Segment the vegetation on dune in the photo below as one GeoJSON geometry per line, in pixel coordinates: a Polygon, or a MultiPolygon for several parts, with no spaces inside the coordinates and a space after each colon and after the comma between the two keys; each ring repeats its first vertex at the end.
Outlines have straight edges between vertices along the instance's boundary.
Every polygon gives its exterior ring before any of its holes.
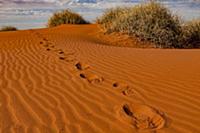
{"type": "Polygon", "coordinates": [[[133,7],[117,8],[107,10],[97,21],[101,26],[103,30],[107,33],[118,32],[127,34],[131,36],[139,38],[142,41],[150,41],[154,43],[156,47],[165,48],[189,48],[198,47],[200,27],[200,22],[193,22],[189,24],[182,26],[179,18],[171,13],[167,8],[158,3],[154,2],[150,2],[144,4],[138,5],[133,7]]]}
{"type": "Polygon", "coordinates": [[[182,33],[181,40],[182,38],[181,42],[184,48],[200,48],[200,20],[195,20],[193,21],[192,21],[182,26],[183,31],[182,33]]]}
{"type": "Polygon", "coordinates": [[[84,24],[88,23],[88,22],[84,20],[82,16],[69,10],[62,10],[64,11],[54,13],[52,17],[49,19],[48,23],[48,27],[53,27],[63,24],[84,24]]]}
{"type": "Polygon", "coordinates": [[[12,26],[5,26],[1,28],[0,31],[16,31],[18,29],[16,27],[12,26]]]}
{"type": "Polygon", "coordinates": [[[118,20],[120,16],[122,16],[128,14],[128,13],[130,9],[131,8],[122,8],[119,7],[115,8],[107,9],[101,17],[97,19],[97,23],[100,24],[101,24],[101,26],[104,30],[105,31],[108,33],[119,31],[119,27],[117,25],[116,27],[117,21],[115,20],[118,20]]]}

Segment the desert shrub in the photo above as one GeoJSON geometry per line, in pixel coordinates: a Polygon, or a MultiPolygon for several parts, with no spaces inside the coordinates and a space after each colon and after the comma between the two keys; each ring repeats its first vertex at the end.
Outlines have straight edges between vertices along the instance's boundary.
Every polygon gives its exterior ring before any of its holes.
{"type": "Polygon", "coordinates": [[[0,31],[16,31],[18,29],[16,27],[10,26],[5,26],[1,28],[0,31]]]}
{"type": "Polygon", "coordinates": [[[127,14],[130,9],[131,8],[125,8],[127,7],[122,8],[119,7],[115,8],[107,9],[102,16],[98,18],[96,22],[99,24],[101,24],[101,26],[105,32],[109,33],[119,31],[119,30],[117,26],[114,26],[118,18],[123,15],[127,14]]]}
{"type": "MultiPolygon", "coordinates": [[[[113,14],[117,14],[115,18],[116,19],[111,19],[108,21],[104,21],[104,22],[109,24],[105,24],[99,23],[101,24],[104,29],[105,27],[108,31],[115,32],[120,32],[128,34],[128,35],[137,37],[141,40],[145,40],[150,41],[155,43],[157,47],[168,48],[177,48],[181,47],[179,42],[178,40],[180,37],[182,30],[180,22],[177,16],[173,15],[172,14],[169,10],[160,4],[155,2],[151,2],[143,4],[129,8],[120,8],[116,9],[116,10],[112,9],[113,12],[117,10],[117,13],[111,13],[113,14]],[[112,31],[108,28],[111,27],[112,31]],[[110,25],[112,26],[104,26],[106,25],[110,25]]],[[[107,14],[103,14],[105,15],[110,15],[109,13],[107,14]]],[[[105,16],[100,19],[105,18],[106,18],[106,16],[105,16]]],[[[108,16],[107,19],[112,18],[108,16]]],[[[99,20],[100,22],[103,20],[99,20]]]]}
{"type": "Polygon", "coordinates": [[[200,20],[196,20],[192,21],[183,25],[182,29],[183,29],[182,35],[180,39],[181,41],[182,46],[185,48],[200,48],[200,20]]]}
{"type": "Polygon", "coordinates": [[[54,13],[52,17],[49,19],[48,23],[48,27],[52,27],[57,26],[63,24],[84,24],[88,23],[88,22],[84,20],[82,16],[69,10],[62,10],[64,11],[54,13]]]}

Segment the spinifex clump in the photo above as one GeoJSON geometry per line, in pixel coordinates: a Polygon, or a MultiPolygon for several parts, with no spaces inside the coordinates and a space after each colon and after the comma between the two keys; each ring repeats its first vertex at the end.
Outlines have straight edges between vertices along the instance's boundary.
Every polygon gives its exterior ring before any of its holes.
{"type": "Polygon", "coordinates": [[[136,37],[143,41],[149,41],[154,43],[156,47],[165,48],[188,48],[189,45],[185,45],[186,42],[183,41],[187,40],[194,41],[198,41],[199,36],[199,31],[194,31],[192,27],[197,27],[200,25],[196,24],[191,24],[185,27],[182,26],[178,17],[174,15],[165,7],[158,3],[154,2],[151,2],[143,4],[132,7],[119,8],[107,10],[103,15],[103,16],[99,18],[97,22],[98,22],[106,33],[119,32],[127,34],[131,36],[136,37]],[[184,33],[187,29],[189,33],[184,33]],[[189,39],[182,39],[184,38],[191,38],[189,39]],[[189,29],[187,28],[190,27],[189,29]]]}
{"type": "Polygon", "coordinates": [[[69,10],[62,10],[64,11],[54,13],[52,17],[49,19],[48,23],[48,27],[52,27],[57,26],[63,24],[84,24],[88,23],[88,22],[84,20],[82,16],[69,10]]]}
{"type": "Polygon", "coordinates": [[[12,26],[5,26],[1,28],[0,31],[16,31],[18,29],[16,27],[12,26]]]}

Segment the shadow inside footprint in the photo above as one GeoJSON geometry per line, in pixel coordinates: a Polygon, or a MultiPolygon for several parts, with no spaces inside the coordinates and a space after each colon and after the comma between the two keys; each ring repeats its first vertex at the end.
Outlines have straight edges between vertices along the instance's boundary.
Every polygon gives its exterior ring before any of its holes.
{"type": "Polygon", "coordinates": [[[65,60],[65,57],[59,57],[60,60],[65,60]]]}
{"type": "Polygon", "coordinates": [[[85,70],[89,68],[90,68],[90,66],[86,64],[79,62],[77,63],[76,63],[75,67],[79,70],[85,70]]]}
{"type": "Polygon", "coordinates": [[[133,114],[130,110],[128,105],[124,105],[123,108],[124,111],[127,115],[132,117],[133,115],[133,114]]]}
{"type": "Polygon", "coordinates": [[[59,51],[59,54],[64,54],[64,52],[63,51],[59,51]]]}
{"type": "Polygon", "coordinates": [[[80,74],[80,77],[85,79],[87,77],[83,74],[80,74]]]}
{"type": "Polygon", "coordinates": [[[49,51],[52,50],[48,48],[45,50],[49,51]]]}
{"type": "Polygon", "coordinates": [[[40,44],[43,44],[43,42],[40,42],[40,44]]]}
{"type": "Polygon", "coordinates": [[[126,104],[124,105],[123,105],[122,109],[125,115],[131,119],[131,124],[137,128],[137,129],[141,129],[156,130],[163,128],[165,125],[166,121],[164,117],[164,114],[157,110],[149,106],[145,105],[140,105],[126,104]]]}
{"type": "Polygon", "coordinates": [[[119,83],[115,82],[114,84],[113,82],[113,87],[117,88],[119,85],[119,83]]]}
{"type": "Polygon", "coordinates": [[[130,88],[129,85],[128,85],[124,83],[118,82],[114,82],[112,86],[115,88],[121,89],[125,89],[130,88]]]}

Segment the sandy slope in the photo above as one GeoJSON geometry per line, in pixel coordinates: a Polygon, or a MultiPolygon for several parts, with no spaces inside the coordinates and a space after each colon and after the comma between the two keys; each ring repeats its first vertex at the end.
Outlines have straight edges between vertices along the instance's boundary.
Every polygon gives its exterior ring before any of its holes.
{"type": "Polygon", "coordinates": [[[8,133],[12,132],[21,133],[76,133],[80,132],[85,133],[143,133],[200,133],[200,60],[200,50],[172,50],[150,49],[140,49],[116,47],[101,45],[101,41],[94,37],[98,29],[96,25],[75,26],[69,25],[50,29],[33,30],[13,32],[0,33],[0,133],[8,133]]]}

